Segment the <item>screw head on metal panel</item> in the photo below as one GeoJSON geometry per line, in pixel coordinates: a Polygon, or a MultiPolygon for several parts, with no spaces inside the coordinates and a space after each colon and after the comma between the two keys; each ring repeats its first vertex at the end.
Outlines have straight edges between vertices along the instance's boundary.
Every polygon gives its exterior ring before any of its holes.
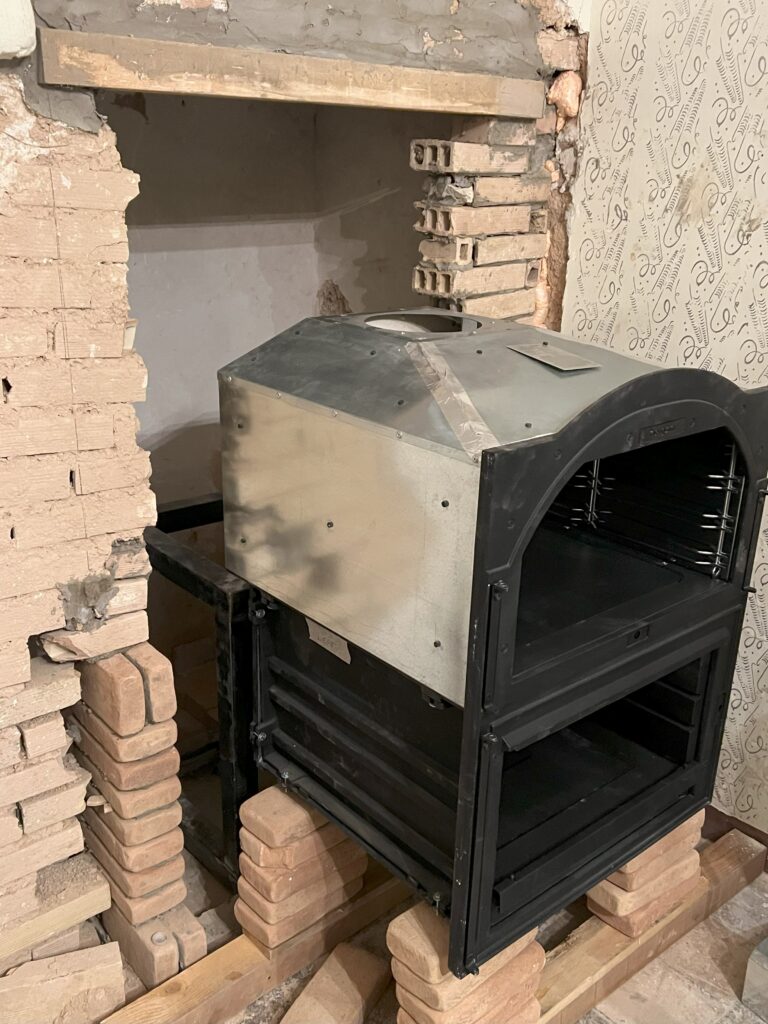
{"type": "Polygon", "coordinates": [[[262,731],[257,733],[256,738],[259,743],[265,742],[267,738],[266,732],[262,731]]]}
{"type": "Polygon", "coordinates": [[[396,437],[399,439],[401,439],[403,435],[402,436],[402,432],[398,431],[396,433],[396,437]]]}
{"type": "Polygon", "coordinates": [[[263,619],[266,614],[265,610],[262,608],[258,608],[253,611],[253,617],[256,619],[263,619]]]}

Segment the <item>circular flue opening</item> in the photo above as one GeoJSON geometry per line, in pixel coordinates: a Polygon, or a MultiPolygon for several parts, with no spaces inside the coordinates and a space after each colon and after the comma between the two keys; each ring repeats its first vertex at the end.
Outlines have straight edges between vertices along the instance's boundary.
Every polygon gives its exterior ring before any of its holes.
{"type": "Polygon", "coordinates": [[[481,326],[480,322],[473,318],[460,315],[443,315],[428,313],[404,313],[375,316],[366,320],[366,325],[378,329],[416,335],[427,334],[439,334],[469,332],[473,331],[481,326]]]}

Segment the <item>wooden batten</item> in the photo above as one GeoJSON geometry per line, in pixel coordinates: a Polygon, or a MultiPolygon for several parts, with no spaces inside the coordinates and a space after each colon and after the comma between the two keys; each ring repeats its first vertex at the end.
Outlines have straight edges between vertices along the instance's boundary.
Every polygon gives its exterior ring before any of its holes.
{"type": "Polygon", "coordinates": [[[624,982],[758,877],[765,867],[766,848],[735,829],[701,852],[702,877],[698,887],[671,912],[636,939],[628,937],[596,917],[592,917],[568,936],[566,940],[548,954],[538,995],[542,1008],[540,1024],[574,1024],[624,982]]]}
{"type": "Polygon", "coordinates": [[[238,937],[106,1019],[103,1024],[217,1024],[238,1014],[259,997],[351,936],[408,898],[411,893],[404,884],[390,876],[378,865],[369,868],[363,890],[349,902],[275,950],[272,959],[268,959],[255,943],[245,935],[238,937]]]}
{"type": "Polygon", "coordinates": [[[544,114],[545,84],[537,79],[512,78],[497,75],[418,68],[265,51],[232,46],[214,46],[165,40],[42,28],[40,32],[40,81],[44,84],[141,91],[429,111],[474,115],[482,114],[534,119],[544,114]]]}

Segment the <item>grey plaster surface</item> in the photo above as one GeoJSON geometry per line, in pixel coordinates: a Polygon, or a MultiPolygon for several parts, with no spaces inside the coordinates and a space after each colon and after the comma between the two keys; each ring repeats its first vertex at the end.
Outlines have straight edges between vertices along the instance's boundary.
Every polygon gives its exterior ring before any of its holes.
{"type": "Polygon", "coordinates": [[[166,39],[371,61],[377,63],[494,73],[534,79],[542,62],[534,37],[542,26],[534,9],[514,0],[356,0],[332,4],[324,0],[228,0],[222,0],[203,10],[180,10],[177,4],[119,0],[34,0],[39,22],[53,28],[166,39]]]}

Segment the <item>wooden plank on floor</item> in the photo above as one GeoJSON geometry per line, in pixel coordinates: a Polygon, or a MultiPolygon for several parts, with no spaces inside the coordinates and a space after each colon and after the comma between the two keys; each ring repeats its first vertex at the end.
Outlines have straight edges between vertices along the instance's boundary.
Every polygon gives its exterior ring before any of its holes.
{"type": "Polygon", "coordinates": [[[548,956],[538,996],[542,1006],[541,1024],[573,1024],[624,982],[759,876],[765,866],[766,847],[735,829],[704,850],[701,857],[702,877],[698,887],[673,911],[641,936],[632,939],[594,917],[572,932],[562,944],[554,948],[548,956]]]}
{"type": "Polygon", "coordinates": [[[0,959],[4,959],[19,951],[35,945],[108,909],[111,903],[109,884],[93,858],[86,852],[39,870],[37,887],[40,898],[38,907],[17,921],[8,922],[0,932],[0,959]]]}
{"type": "Polygon", "coordinates": [[[543,115],[546,87],[538,78],[512,78],[498,75],[417,68],[265,51],[232,46],[216,46],[146,38],[41,28],[40,33],[40,81],[45,84],[138,91],[262,99],[329,104],[533,118],[543,115]]]}
{"type": "Polygon", "coordinates": [[[234,1016],[259,997],[408,898],[411,893],[407,886],[387,874],[376,864],[369,869],[364,888],[348,905],[333,912],[316,925],[285,943],[272,959],[268,959],[247,936],[240,936],[134,1002],[106,1018],[103,1024],[216,1024],[234,1016]]]}

